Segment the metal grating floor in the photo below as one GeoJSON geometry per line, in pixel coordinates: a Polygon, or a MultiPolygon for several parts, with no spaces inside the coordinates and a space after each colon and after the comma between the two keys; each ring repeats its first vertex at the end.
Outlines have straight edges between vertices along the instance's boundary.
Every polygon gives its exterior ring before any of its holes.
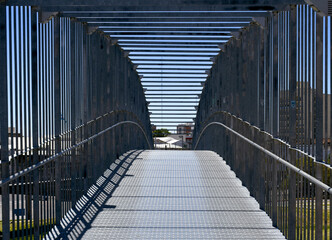
{"type": "MultiPolygon", "coordinates": [[[[272,222],[265,212],[261,211],[255,199],[250,196],[248,190],[242,186],[240,181],[221,158],[216,153],[208,151],[164,151],[148,150],[140,153],[122,172],[123,179],[118,181],[118,185],[110,195],[105,194],[99,211],[95,211],[95,217],[91,218],[91,222],[78,238],[87,239],[191,239],[285,239],[279,230],[272,227],[272,222]]],[[[86,214],[93,211],[89,210],[86,214]]],[[[67,232],[68,235],[74,235],[67,232]]]]}
{"type": "Polygon", "coordinates": [[[265,212],[261,211],[255,199],[250,196],[248,190],[242,186],[240,181],[221,158],[216,153],[208,151],[163,151],[149,150],[147,151],[129,151],[114,162],[88,191],[66,215],[61,221],[61,224],[48,233],[45,239],[141,239],[285,239],[279,230],[272,227],[272,222],[265,212]]]}

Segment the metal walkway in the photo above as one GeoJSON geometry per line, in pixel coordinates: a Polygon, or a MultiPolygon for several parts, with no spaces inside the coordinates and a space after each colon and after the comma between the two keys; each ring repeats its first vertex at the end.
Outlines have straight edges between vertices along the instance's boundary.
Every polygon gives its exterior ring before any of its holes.
{"type": "Polygon", "coordinates": [[[222,158],[212,151],[165,151],[149,150],[145,151],[133,152],[119,159],[111,168],[118,173],[112,175],[108,169],[104,175],[83,200],[79,201],[78,205],[81,211],[79,220],[68,219],[76,209],[69,214],[64,222],[74,223],[81,222],[79,227],[68,226],[64,238],[103,239],[285,239],[279,230],[272,227],[272,222],[265,212],[259,209],[259,205],[254,198],[250,197],[249,193],[222,158]],[[100,195],[96,194],[98,185],[103,188],[100,195]],[[95,207],[83,207],[93,199],[94,203],[90,205],[95,207]]]}

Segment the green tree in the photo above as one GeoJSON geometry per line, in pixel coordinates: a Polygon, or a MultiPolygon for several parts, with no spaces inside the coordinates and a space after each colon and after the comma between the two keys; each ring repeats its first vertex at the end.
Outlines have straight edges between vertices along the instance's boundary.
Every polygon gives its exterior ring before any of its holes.
{"type": "Polygon", "coordinates": [[[153,137],[165,137],[169,135],[170,134],[169,130],[165,129],[161,128],[163,129],[158,129],[153,131],[153,137]]]}

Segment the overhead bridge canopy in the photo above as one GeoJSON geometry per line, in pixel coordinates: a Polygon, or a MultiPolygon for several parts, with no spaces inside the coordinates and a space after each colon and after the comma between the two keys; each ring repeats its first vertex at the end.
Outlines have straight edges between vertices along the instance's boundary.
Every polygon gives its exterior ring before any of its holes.
{"type": "Polygon", "coordinates": [[[271,1],[261,0],[257,1],[221,0],[195,0],[191,1],[179,0],[161,1],[157,0],[145,1],[120,1],[116,0],[106,1],[97,0],[55,1],[51,0],[45,1],[40,0],[22,1],[8,0],[6,5],[25,5],[36,6],[40,11],[40,20],[45,21],[55,14],[65,17],[75,18],[81,22],[87,23],[90,32],[99,30],[113,39],[113,43],[117,43],[126,52],[129,59],[137,66],[136,70],[140,76],[151,115],[151,123],[160,128],[166,128],[172,131],[176,131],[176,126],[182,123],[194,123],[197,108],[205,81],[209,74],[215,58],[224,46],[232,36],[237,36],[237,32],[253,22],[264,24],[265,18],[270,12],[285,9],[291,4],[302,4],[301,0],[284,1],[276,0],[271,1]]]}
{"type": "Polygon", "coordinates": [[[238,238],[253,239],[332,239],[332,212],[330,207],[332,175],[331,148],[332,37],[332,0],[126,0],[0,0],[0,206],[0,239],[80,238],[185,239],[238,238]],[[153,151],[153,127],[176,131],[180,124],[185,133],[195,125],[191,136],[178,136],[176,148],[185,141],[196,151],[171,151],[153,151]]]}

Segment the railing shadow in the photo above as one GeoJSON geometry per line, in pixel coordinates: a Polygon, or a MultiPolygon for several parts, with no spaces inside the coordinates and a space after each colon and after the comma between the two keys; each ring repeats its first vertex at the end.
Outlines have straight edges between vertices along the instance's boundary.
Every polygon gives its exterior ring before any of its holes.
{"type": "Polygon", "coordinates": [[[97,179],[96,183],[89,188],[87,193],[80,198],[72,209],[64,216],[59,225],[55,226],[45,237],[45,239],[80,239],[91,226],[91,224],[98,214],[104,207],[105,202],[110,198],[123,178],[126,177],[126,174],[134,160],[139,156],[142,150],[133,150],[124,154],[114,161],[108,169],[104,173],[104,174],[97,179]]]}

